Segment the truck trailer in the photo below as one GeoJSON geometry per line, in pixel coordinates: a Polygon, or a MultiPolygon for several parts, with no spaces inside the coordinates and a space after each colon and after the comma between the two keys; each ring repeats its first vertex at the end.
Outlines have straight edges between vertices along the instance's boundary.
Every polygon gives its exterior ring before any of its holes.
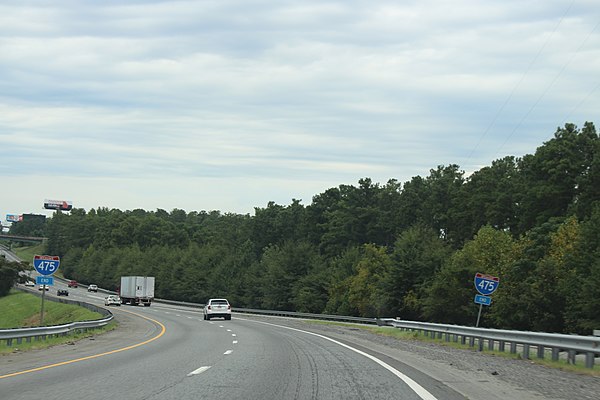
{"type": "Polygon", "coordinates": [[[121,277],[120,292],[121,303],[124,304],[137,305],[142,304],[145,306],[150,306],[152,301],[154,298],[154,288],[155,278],[153,277],[137,276],[126,276],[121,277]]]}

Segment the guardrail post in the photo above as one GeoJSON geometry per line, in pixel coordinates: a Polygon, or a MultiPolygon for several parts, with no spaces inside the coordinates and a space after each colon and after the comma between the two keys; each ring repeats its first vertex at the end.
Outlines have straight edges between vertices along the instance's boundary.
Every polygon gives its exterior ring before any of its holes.
{"type": "Polygon", "coordinates": [[[523,358],[525,359],[529,359],[530,357],[530,345],[528,344],[523,344],[523,358]]]}
{"type": "Polygon", "coordinates": [[[567,362],[571,364],[575,365],[576,361],[576,352],[572,350],[569,350],[567,354],[567,362]]]}
{"type": "Polygon", "coordinates": [[[12,339],[10,338],[8,339],[7,340],[7,346],[11,347],[12,345],[12,339]]]}
{"type": "Polygon", "coordinates": [[[585,356],[585,364],[586,368],[593,368],[594,366],[595,354],[590,352],[587,352],[585,356]]]}
{"type": "Polygon", "coordinates": [[[484,342],[483,338],[479,337],[478,340],[478,351],[483,351],[484,346],[484,342]]]}
{"type": "Polygon", "coordinates": [[[558,361],[559,359],[560,349],[558,348],[552,348],[552,361],[558,361]]]}
{"type": "Polygon", "coordinates": [[[488,342],[488,350],[493,351],[494,349],[494,340],[489,339],[488,342]]]}
{"type": "Polygon", "coordinates": [[[474,347],[475,343],[475,338],[474,336],[470,336],[469,339],[469,345],[470,347],[474,347]]]}
{"type": "Polygon", "coordinates": [[[516,354],[517,352],[517,344],[515,342],[511,342],[510,345],[510,353],[512,354],[516,354]]]}
{"type": "Polygon", "coordinates": [[[505,352],[505,341],[501,340],[499,342],[499,351],[501,352],[505,352]]]}
{"type": "Polygon", "coordinates": [[[537,347],[537,358],[542,359],[544,358],[544,346],[540,345],[538,346],[537,347]]]}

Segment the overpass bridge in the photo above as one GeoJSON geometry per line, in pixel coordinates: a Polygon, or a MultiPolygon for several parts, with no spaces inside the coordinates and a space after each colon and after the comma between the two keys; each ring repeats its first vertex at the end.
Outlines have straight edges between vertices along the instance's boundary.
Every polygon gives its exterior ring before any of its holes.
{"type": "Polygon", "coordinates": [[[30,243],[41,243],[48,239],[44,237],[35,237],[25,236],[13,235],[1,233],[0,236],[0,240],[13,241],[23,242],[30,243]]]}

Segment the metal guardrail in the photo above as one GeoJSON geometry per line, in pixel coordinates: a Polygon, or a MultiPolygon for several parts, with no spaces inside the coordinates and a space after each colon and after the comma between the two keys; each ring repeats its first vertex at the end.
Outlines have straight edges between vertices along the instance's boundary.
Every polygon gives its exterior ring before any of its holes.
{"type": "Polygon", "coordinates": [[[370,318],[347,316],[308,313],[284,311],[237,308],[232,308],[233,313],[234,312],[278,316],[298,318],[302,318],[324,320],[343,322],[351,322],[369,324],[377,324],[377,318],[370,318]]]}
{"type": "Polygon", "coordinates": [[[567,360],[574,365],[577,354],[585,354],[585,365],[588,369],[594,367],[595,358],[600,356],[600,337],[524,331],[518,331],[470,327],[453,325],[407,321],[395,319],[381,319],[382,323],[400,329],[414,331],[449,342],[458,342],[460,337],[461,344],[468,344],[473,348],[476,342],[479,351],[483,350],[486,341],[488,345],[488,350],[494,350],[497,343],[498,350],[504,352],[508,343],[510,353],[517,353],[517,346],[522,347],[522,356],[526,359],[530,359],[530,347],[535,347],[537,351],[537,357],[543,359],[547,348],[551,351],[553,361],[558,361],[560,352],[567,352],[567,360]]]}

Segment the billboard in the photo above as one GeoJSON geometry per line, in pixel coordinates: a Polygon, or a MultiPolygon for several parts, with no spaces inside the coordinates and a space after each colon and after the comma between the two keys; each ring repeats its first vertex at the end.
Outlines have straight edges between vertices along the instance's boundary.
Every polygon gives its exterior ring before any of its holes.
{"type": "Polygon", "coordinates": [[[6,217],[6,221],[9,222],[18,222],[22,220],[22,215],[12,214],[7,214],[6,217]]]}
{"type": "Polygon", "coordinates": [[[45,209],[49,209],[65,211],[69,211],[71,210],[73,206],[71,201],[55,200],[50,200],[46,199],[45,201],[44,199],[44,207],[45,209]]]}

